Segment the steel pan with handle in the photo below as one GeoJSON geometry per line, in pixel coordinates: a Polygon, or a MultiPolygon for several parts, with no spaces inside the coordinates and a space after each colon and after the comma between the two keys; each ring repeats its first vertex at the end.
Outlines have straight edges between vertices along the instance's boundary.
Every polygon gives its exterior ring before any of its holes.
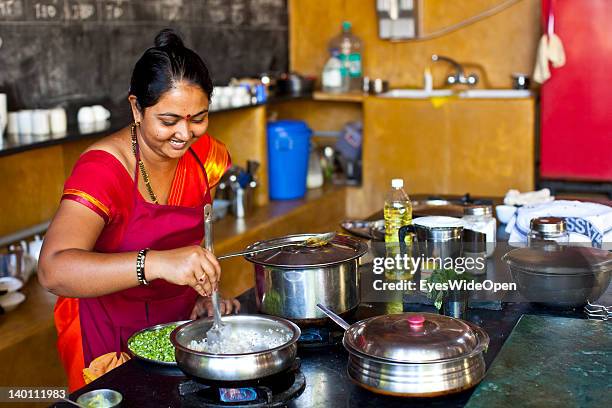
{"type": "Polygon", "coordinates": [[[474,324],[446,316],[428,313],[407,313],[377,316],[349,325],[334,313],[324,306],[319,304],[320,309],[345,329],[343,344],[349,353],[348,370],[349,378],[360,386],[376,393],[406,397],[430,397],[444,395],[462,391],[471,388],[481,381],[485,373],[485,365],[483,354],[489,345],[489,338],[485,331],[474,324]]]}
{"type": "Polygon", "coordinates": [[[293,365],[297,355],[297,341],[301,334],[299,327],[293,323],[285,319],[273,316],[255,315],[231,315],[223,318],[225,324],[230,325],[232,334],[238,338],[243,337],[250,331],[258,331],[272,335],[290,334],[290,340],[277,347],[243,354],[219,354],[197,351],[191,348],[190,344],[192,340],[201,341],[213,323],[213,318],[204,318],[188,322],[176,328],[170,335],[171,341],[175,348],[175,357],[178,367],[187,374],[203,380],[232,382],[253,380],[273,375],[288,369],[293,365]]]}

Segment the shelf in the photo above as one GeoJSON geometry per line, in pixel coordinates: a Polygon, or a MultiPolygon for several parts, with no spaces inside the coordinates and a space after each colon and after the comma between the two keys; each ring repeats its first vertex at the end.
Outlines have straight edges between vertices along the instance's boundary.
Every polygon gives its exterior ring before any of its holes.
{"type": "MultiPolygon", "coordinates": [[[[5,140],[3,144],[0,140],[0,157],[19,153],[30,150],[57,145],[85,139],[98,139],[111,134],[129,125],[131,118],[127,111],[122,114],[114,116],[97,130],[85,131],[79,128],[78,123],[70,122],[66,134],[62,135],[54,135],[31,136],[24,140],[24,136],[14,135],[5,135],[5,140]]],[[[305,95],[300,95],[270,96],[266,102],[262,103],[217,109],[211,110],[210,115],[215,116],[227,112],[234,112],[271,104],[313,98],[309,93],[305,95]]]]}
{"type": "Polygon", "coordinates": [[[358,103],[362,103],[366,95],[360,92],[342,93],[343,94],[328,93],[319,91],[313,92],[313,99],[319,101],[342,102],[358,103]]]}

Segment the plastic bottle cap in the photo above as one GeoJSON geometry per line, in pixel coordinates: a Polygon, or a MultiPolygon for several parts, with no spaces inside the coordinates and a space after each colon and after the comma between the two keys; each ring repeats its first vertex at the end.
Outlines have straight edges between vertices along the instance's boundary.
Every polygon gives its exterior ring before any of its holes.
{"type": "Polygon", "coordinates": [[[391,184],[393,188],[403,188],[403,184],[404,185],[403,179],[392,179],[392,180],[391,184]]]}
{"type": "Polygon", "coordinates": [[[344,31],[349,31],[351,28],[351,22],[347,21],[345,21],[342,23],[342,27],[344,31]]]}

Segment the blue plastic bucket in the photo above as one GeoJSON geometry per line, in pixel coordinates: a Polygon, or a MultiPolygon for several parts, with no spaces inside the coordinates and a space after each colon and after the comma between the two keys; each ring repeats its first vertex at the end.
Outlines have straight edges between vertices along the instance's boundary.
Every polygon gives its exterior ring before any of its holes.
{"type": "Polygon", "coordinates": [[[268,158],[269,194],[271,200],[283,200],[301,198],[306,194],[306,181],[308,166],[310,140],[312,132],[303,121],[283,120],[284,121],[269,122],[267,127],[268,149],[268,158]]]}

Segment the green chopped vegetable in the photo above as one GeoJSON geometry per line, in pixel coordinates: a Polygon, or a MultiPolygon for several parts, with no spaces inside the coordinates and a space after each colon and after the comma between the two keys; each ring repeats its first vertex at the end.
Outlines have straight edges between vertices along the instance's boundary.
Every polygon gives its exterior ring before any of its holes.
{"type": "Polygon", "coordinates": [[[109,401],[100,394],[97,394],[96,396],[91,399],[86,403],[86,407],[89,408],[107,408],[111,406],[112,406],[111,402],[109,401]]]}
{"type": "MultiPolygon", "coordinates": [[[[459,274],[452,269],[436,269],[427,280],[427,283],[432,284],[440,283],[444,284],[453,281],[470,281],[474,279],[467,273],[459,274]]],[[[439,311],[442,307],[442,304],[445,296],[447,296],[449,291],[439,290],[432,290],[427,293],[427,297],[434,301],[434,305],[439,311]]]]}
{"type": "Polygon", "coordinates": [[[147,330],[137,335],[129,342],[128,346],[133,353],[140,357],[163,362],[175,362],[175,349],[170,340],[170,334],[178,325],[174,324],[155,330],[147,330]]]}

